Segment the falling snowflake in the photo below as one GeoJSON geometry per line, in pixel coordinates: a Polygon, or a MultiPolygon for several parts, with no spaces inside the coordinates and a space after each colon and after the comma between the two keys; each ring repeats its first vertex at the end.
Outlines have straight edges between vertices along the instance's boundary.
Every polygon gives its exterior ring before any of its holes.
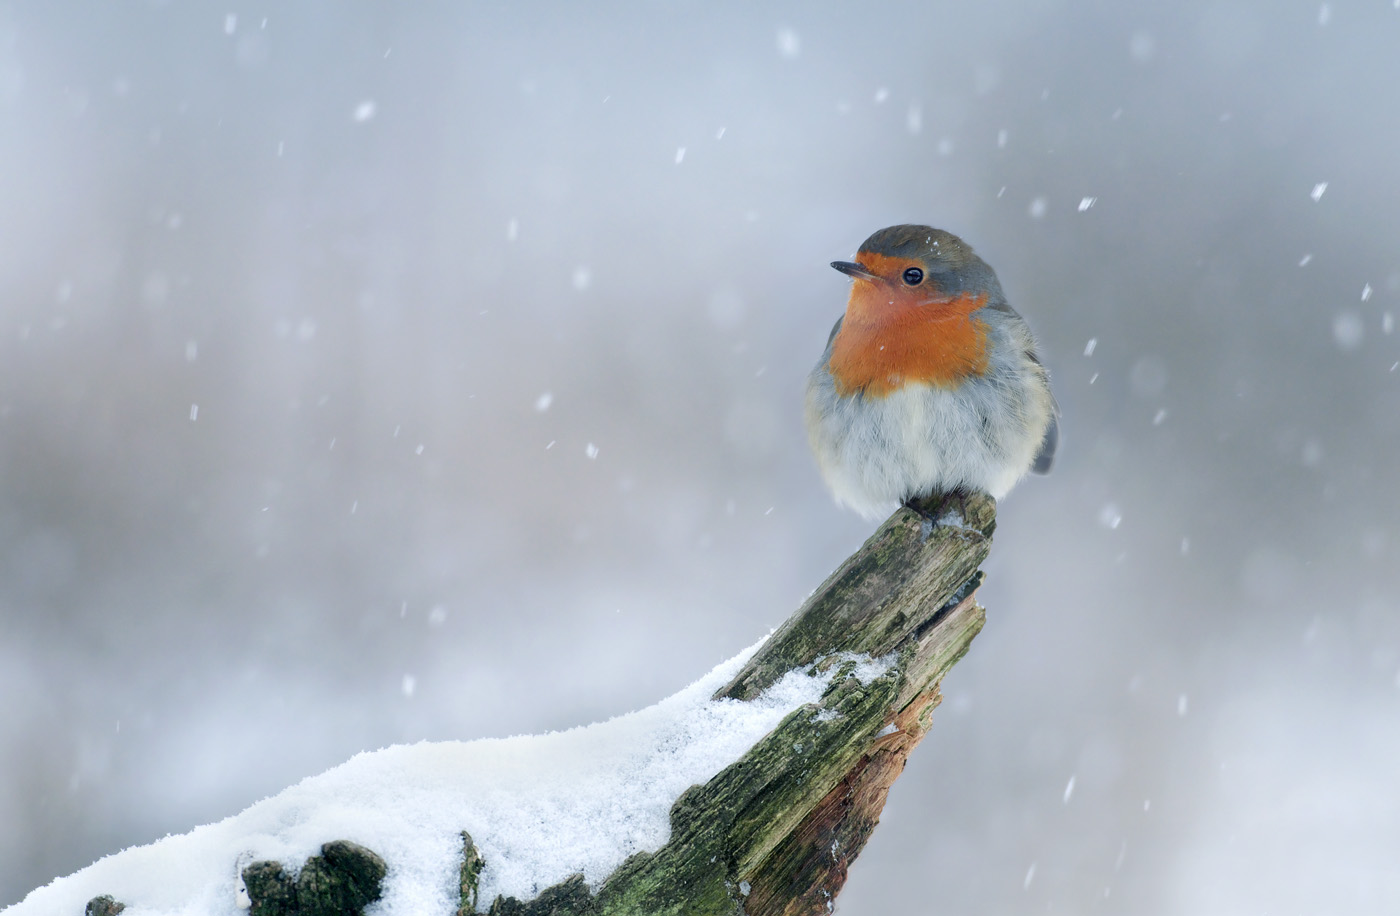
{"type": "Polygon", "coordinates": [[[783,28],[778,31],[776,38],[776,45],[779,52],[782,57],[789,60],[797,58],[800,54],[801,48],[800,38],[796,32],[790,28],[783,28]]]}

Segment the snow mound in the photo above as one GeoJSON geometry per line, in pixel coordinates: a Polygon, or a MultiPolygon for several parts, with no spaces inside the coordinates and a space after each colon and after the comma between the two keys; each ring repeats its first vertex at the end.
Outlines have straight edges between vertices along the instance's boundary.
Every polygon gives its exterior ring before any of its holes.
{"type": "MultiPolygon", "coordinates": [[[[126,904],[125,916],[239,916],[240,869],[257,860],[277,860],[295,871],[327,841],[346,839],[375,850],[389,865],[381,900],[369,910],[377,916],[417,916],[455,913],[463,829],[470,833],[487,865],[480,878],[483,906],[502,893],[527,900],[578,871],[595,888],[631,854],[659,849],[668,839],[670,807],[687,787],[705,782],[741,756],[794,709],[819,700],[831,677],[794,670],[754,701],[710,700],[711,695],[736,674],[762,641],[669,698],[649,708],[586,727],[537,736],[395,746],[359,755],[222,821],[109,856],[68,877],[57,879],[4,911],[5,916],[80,914],[89,899],[105,893],[126,904]]],[[[862,680],[882,673],[867,661],[862,680]]]]}

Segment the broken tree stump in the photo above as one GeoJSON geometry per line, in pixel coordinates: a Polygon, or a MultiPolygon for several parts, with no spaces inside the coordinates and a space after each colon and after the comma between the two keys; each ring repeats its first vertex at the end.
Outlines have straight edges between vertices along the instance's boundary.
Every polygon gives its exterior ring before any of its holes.
{"type": "MultiPolygon", "coordinates": [[[[793,710],[735,761],[703,784],[685,789],[670,807],[670,836],[658,850],[634,854],[601,880],[576,874],[541,890],[528,902],[500,894],[489,902],[478,897],[492,863],[463,832],[458,875],[450,876],[458,901],[444,916],[620,916],[817,916],[831,911],[850,867],[878,822],[889,789],[929,727],[943,677],[966,652],[985,619],[974,599],[995,524],[995,503],[984,494],[959,494],[903,506],[821,585],[712,698],[719,703],[746,703],[792,671],[823,676],[820,699],[793,710]]],[[[393,905],[383,896],[386,879],[392,881],[396,865],[358,844],[342,840],[325,844],[301,866],[264,859],[239,870],[251,916],[352,916],[393,905]]],[[[113,916],[129,902],[102,895],[90,898],[85,910],[93,916],[113,916]]],[[[102,891],[94,882],[62,888],[62,881],[34,893],[33,913],[48,894],[102,891]]],[[[93,866],[119,867],[120,855],[93,866]]]]}
{"type": "Polygon", "coordinates": [[[902,771],[909,752],[927,732],[943,675],[964,655],[986,617],[973,598],[995,523],[995,504],[987,495],[976,494],[924,501],[900,509],[781,626],[716,698],[750,699],[794,667],[852,664],[849,652],[890,660],[887,672],[865,685],[853,676],[835,678],[819,705],[797,710],[747,754],[704,785],[686,792],[672,810],[672,838],[659,852],[632,857],[598,890],[597,914],[803,916],[829,913],[848,871],[877,822],[889,788],[902,771]]]}
{"type": "MultiPolygon", "coordinates": [[[[499,897],[489,912],[573,916],[809,916],[829,913],[849,869],[876,825],[890,787],[903,769],[909,753],[928,731],[943,675],[965,654],[986,617],[974,599],[995,524],[995,505],[987,495],[975,494],[919,502],[899,510],[784,623],[715,698],[744,702],[795,668],[840,666],[821,702],[796,710],[738,761],[704,784],[686,791],[671,809],[671,838],[659,851],[634,855],[602,883],[591,899],[577,897],[578,876],[565,883],[574,893],[562,907],[555,900],[566,887],[549,888],[532,904],[499,897]],[[864,683],[856,675],[857,655],[888,660],[884,673],[864,683]]],[[[461,884],[472,883],[483,865],[469,841],[461,884]]]]}

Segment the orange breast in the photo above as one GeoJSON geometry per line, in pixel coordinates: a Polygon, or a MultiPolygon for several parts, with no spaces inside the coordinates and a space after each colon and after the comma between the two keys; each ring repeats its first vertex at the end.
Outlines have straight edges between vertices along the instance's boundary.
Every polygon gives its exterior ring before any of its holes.
{"type": "Polygon", "coordinates": [[[902,295],[903,291],[870,281],[857,280],[840,333],[835,337],[829,368],[841,397],[863,392],[866,396],[884,397],[911,381],[951,388],[967,376],[984,374],[987,367],[987,326],[970,315],[986,301],[986,294],[923,302],[902,295]]]}

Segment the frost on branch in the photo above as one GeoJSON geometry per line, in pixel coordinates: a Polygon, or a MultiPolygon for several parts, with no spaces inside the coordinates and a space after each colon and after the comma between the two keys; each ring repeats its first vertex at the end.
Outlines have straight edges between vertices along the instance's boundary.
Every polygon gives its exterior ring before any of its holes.
{"type": "Polygon", "coordinates": [[[994,526],[994,504],[981,494],[956,496],[900,509],[769,638],[658,705],[587,728],[526,738],[402,746],[362,755],[217,824],[126,851],[34,892],[5,915],[83,913],[83,901],[126,906],[125,916],[161,913],[272,916],[373,913],[377,916],[611,916],[779,916],[827,913],[878,819],[891,785],[929,726],[942,677],[969,647],[985,616],[973,599],[994,526]]]}

